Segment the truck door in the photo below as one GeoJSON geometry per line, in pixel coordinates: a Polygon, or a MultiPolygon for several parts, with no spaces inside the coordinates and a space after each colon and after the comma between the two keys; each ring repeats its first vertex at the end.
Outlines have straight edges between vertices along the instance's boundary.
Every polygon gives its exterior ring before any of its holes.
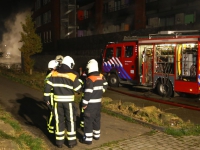
{"type": "Polygon", "coordinates": [[[104,51],[103,56],[102,67],[102,71],[104,72],[108,72],[106,73],[110,72],[111,68],[112,70],[112,64],[110,62],[111,58],[112,59],[114,52],[114,44],[109,44],[111,45],[107,45],[105,50],[104,51]]]}
{"type": "Polygon", "coordinates": [[[118,74],[121,79],[124,79],[124,75],[122,73],[121,75],[122,68],[121,70],[122,66],[121,62],[122,56],[122,51],[123,45],[121,44],[111,44],[107,46],[104,52],[103,61],[103,71],[108,73],[108,72],[116,70],[118,74]]]}
{"type": "Polygon", "coordinates": [[[125,79],[130,80],[136,80],[137,78],[137,50],[136,43],[134,42],[126,42],[128,43],[124,43],[122,53],[121,62],[122,66],[122,70],[124,74],[125,79]]]}

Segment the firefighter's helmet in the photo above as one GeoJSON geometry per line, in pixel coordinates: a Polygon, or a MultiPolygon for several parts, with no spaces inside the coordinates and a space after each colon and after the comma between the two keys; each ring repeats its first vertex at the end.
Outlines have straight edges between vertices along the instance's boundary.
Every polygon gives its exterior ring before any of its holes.
{"type": "Polygon", "coordinates": [[[50,69],[54,69],[58,66],[59,62],[55,60],[51,60],[48,64],[48,68],[50,69]]]}
{"type": "Polygon", "coordinates": [[[99,71],[98,66],[98,62],[94,59],[90,59],[92,60],[88,61],[88,63],[86,67],[88,69],[88,73],[99,71]]]}
{"type": "Polygon", "coordinates": [[[56,60],[60,63],[62,62],[63,58],[63,56],[61,55],[57,55],[55,59],[56,60]]]}
{"type": "Polygon", "coordinates": [[[62,64],[64,64],[68,66],[69,68],[73,69],[73,68],[75,64],[75,63],[72,57],[68,56],[65,56],[62,61],[62,64]]]}

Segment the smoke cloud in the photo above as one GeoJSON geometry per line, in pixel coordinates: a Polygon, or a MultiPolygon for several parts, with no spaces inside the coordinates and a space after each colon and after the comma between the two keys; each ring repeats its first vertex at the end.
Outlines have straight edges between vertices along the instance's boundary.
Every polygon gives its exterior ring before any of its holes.
{"type": "Polygon", "coordinates": [[[22,29],[21,23],[25,23],[25,17],[31,12],[27,11],[25,12],[17,13],[14,15],[13,15],[6,20],[4,24],[6,31],[7,32],[3,33],[1,45],[1,50],[4,54],[4,57],[8,55],[6,54],[10,54],[11,59],[8,60],[11,61],[21,62],[21,51],[20,53],[19,48],[21,48],[22,44],[23,43],[19,42],[21,38],[21,36],[20,32],[24,31],[22,29]]]}

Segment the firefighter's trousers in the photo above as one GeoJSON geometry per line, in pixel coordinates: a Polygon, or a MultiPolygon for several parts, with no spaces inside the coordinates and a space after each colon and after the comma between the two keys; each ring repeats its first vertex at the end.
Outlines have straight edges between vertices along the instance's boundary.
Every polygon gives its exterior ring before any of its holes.
{"type": "Polygon", "coordinates": [[[75,104],[72,100],[72,102],[55,102],[54,100],[54,104],[55,122],[55,127],[56,143],[57,145],[61,145],[64,144],[65,138],[67,139],[68,143],[68,145],[75,145],[77,141],[76,140],[76,111],[75,104]]]}
{"type": "Polygon", "coordinates": [[[47,124],[47,130],[50,134],[54,134],[55,132],[55,120],[53,112],[54,105],[53,100],[53,93],[51,93],[51,97],[50,106],[52,109],[48,108],[49,114],[48,113],[47,124]]]}
{"type": "Polygon", "coordinates": [[[97,103],[93,104],[89,104],[87,108],[85,109],[84,110],[84,140],[88,142],[89,143],[91,142],[92,144],[93,137],[97,139],[100,138],[100,128],[101,112],[101,103],[97,103]]]}
{"type": "Polygon", "coordinates": [[[83,121],[84,117],[84,109],[82,109],[82,100],[79,104],[80,112],[80,126],[82,130],[84,127],[84,119],[83,121]]]}

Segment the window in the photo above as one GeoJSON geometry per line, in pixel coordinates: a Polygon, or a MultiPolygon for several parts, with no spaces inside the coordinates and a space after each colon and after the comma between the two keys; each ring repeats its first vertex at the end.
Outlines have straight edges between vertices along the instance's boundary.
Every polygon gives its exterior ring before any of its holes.
{"type": "Polygon", "coordinates": [[[173,17],[168,17],[170,18],[166,18],[166,26],[170,26],[174,25],[175,18],[173,17]]]}
{"type": "Polygon", "coordinates": [[[42,1],[38,0],[35,2],[35,9],[37,10],[41,8],[41,2],[42,1]]]}
{"type": "Polygon", "coordinates": [[[43,24],[45,24],[51,22],[51,11],[47,11],[49,12],[45,12],[43,15],[43,24]]]}
{"type": "Polygon", "coordinates": [[[46,41],[48,44],[49,40],[48,31],[46,31],[46,41]]]}
{"type": "Polygon", "coordinates": [[[41,16],[38,16],[35,21],[35,23],[36,27],[40,27],[41,25],[41,16]]]}
{"type": "Polygon", "coordinates": [[[44,31],[43,35],[44,43],[46,43],[46,36],[44,31]]]}
{"type": "Polygon", "coordinates": [[[115,11],[120,10],[121,2],[120,0],[115,0],[114,5],[114,9],[115,11]]]}
{"type": "Polygon", "coordinates": [[[185,16],[185,24],[195,23],[193,22],[195,21],[194,17],[195,19],[194,14],[188,14],[186,15],[185,16]]]}
{"type": "Polygon", "coordinates": [[[122,48],[121,47],[117,47],[116,50],[116,57],[121,57],[121,50],[122,48]]]}
{"type": "Polygon", "coordinates": [[[125,49],[125,57],[132,57],[133,55],[133,46],[126,46],[125,49]]]}
{"type": "Polygon", "coordinates": [[[108,3],[105,3],[104,6],[104,13],[108,13],[108,3]]]}
{"type": "Polygon", "coordinates": [[[52,0],[43,0],[43,5],[45,5],[51,1],[52,0]]]}
{"type": "Polygon", "coordinates": [[[151,3],[149,2],[158,1],[156,0],[146,0],[146,3],[151,3]]]}
{"type": "Polygon", "coordinates": [[[105,61],[107,61],[113,57],[113,48],[107,48],[106,51],[105,61]]]}
{"type": "Polygon", "coordinates": [[[51,29],[49,32],[49,42],[53,41],[52,40],[51,33],[51,29]]]}

